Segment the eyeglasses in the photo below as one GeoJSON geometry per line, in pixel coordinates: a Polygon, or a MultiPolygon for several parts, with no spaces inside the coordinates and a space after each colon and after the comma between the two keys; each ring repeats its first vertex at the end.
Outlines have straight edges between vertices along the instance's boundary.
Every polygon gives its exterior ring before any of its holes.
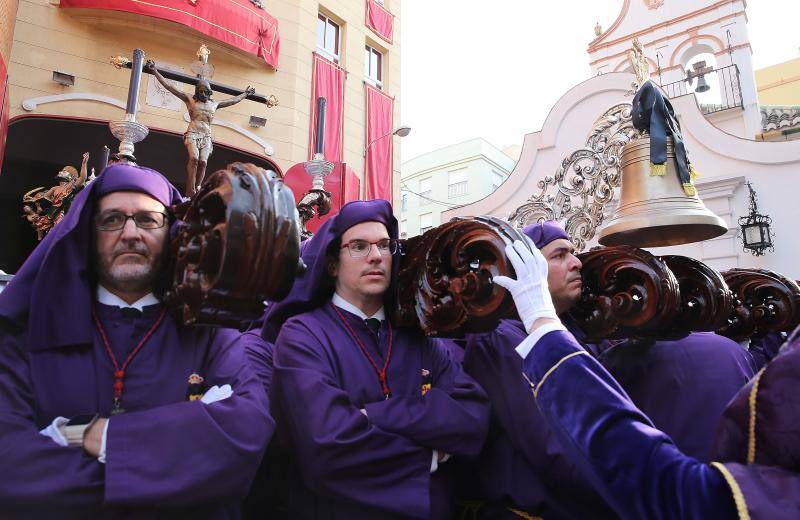
{"type": "Polygon", "coordinates": [[[114,210],[109,210],[96,215],[95,220],[95,225],[98,230],[105,231],[114,231],[122,229],[126,224],[128,219],[132,219],[137,227],[141,229],[155,229],[163,227],[166,223],[167,217],[165,213],[153,211],[142,211],[131,214],[126,214],[120,211],[114,210]]]}
{"type": "Polygon", "coordinates": [[[347,248],[351,257],[356,258],[366,257],[370,254],[372,245],[376,245],[379,253],[384,256],[393,254],[397,252],[399,244],[397,240],[386,238],[375,242],[370,242],[365,240],[359,239],[352,240],[342,245],[341,249],[347,248]]]}

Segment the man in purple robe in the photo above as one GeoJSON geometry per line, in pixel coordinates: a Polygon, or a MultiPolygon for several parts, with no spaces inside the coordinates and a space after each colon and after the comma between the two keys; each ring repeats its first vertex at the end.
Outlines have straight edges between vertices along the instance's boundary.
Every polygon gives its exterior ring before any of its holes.
{"type": "MultiPolygon", "coordinates": [[[[607,518],[615,516],[587,482],[581,477],[539,412],[522,368],[522,360],[513,349],[528,336],[523,323],[518,320],[504,319],[491,333],[467,335],[463,365],[466,372],[475,378],[487,393],[492,404],[492,418],[489,436],[479,459],[461,480],[464,493],[471,499],[480,500],[477,518],[510,519],[529,517],[558,518],[607,518]]],[[[581,262],[574,254],[574,248],[564,228],[556,221],[544,221],[522,229],[547,260],[549,291],[557,312],[562,315],[577,302],[581,294],[581,262]]]]}
{"type": "MultiPolygon", "coordinates": [[[[495,277],[494,281],[511,291],[529,336],[515,349],[523,359],[524,370],[531,383],[536,403],[564,448],[603,497],[623,518],[674,519],[712,518],[729,519],[795,519],[800,515],[800,480],[795,469],[757,464],[747,465],[732,461],[702,463],[685,454],[638,409],[615,380],[566,330],[549,299],[547,284],[547,261],[536,251],[519,241],[505,250],[516,272],[516,280],[505,277],[495,277]]],[[[797,372],[780,370],[781,355],[773,363],[779,366],[770,382],[776,382],[777,397],[790,393],[797,383],[797,372]]],[[[788,420],[774,421],[774,425],[789,425],[795,438],[800,432],[795,407],[772,406],[770,410],[788,420]]],[[[790,447],[791,443],[783,441],[783,446],[790,447]]]]}
{"type": "Polygon", "coordinates": [[[0,474],[0,500],[3,518],[230,518],[239,516],[239,506],[274,427],[264,389],[249,369],[235,331],[184,327],[176,313],[159,301],[168,280],[169,206],[181,200],[177,190],[157,171],[124,163],[110,166],[76,197],[68,214],[37,247],[0,297],[0,474]]]}
{"type": "Polygon", "coordinates": [[[710,462],[715,429],[728,402],[754,376],[752,356],[734,340],[709,332],[691,333],[680,340],[658,341],[630,340],[618,343],[601,354],[599,360],[631,398],[636,405],[656,426],[667,434],[684,453],[704,462],[710,462]]]}
{"type": "Polygon", "coordinates": [[[398,265],[397,222],[387,201],[377,200],[346,203],[338,215],[324,223],[308,244],[302,256],[308,268],[286,300],[272,305],[265,322],[265,332],[282,324],[275,346],[271,398],[281,440],[294,456],[289,477],[289,517],[334,519],[449,518],[453,504],[450,469],[447,461],[450,456],[477,457],[487,432],[489,408],[485,393],[451,358],[445,347],[417,331],[397,329],[391,322],[398,265]]]}
{"type": "MultiPolygon", "coordinates": [[[[598,345],[587,345],[581,331],[564,315],[580,298],[580,263],[572,254],[573,249],[566,232],[558,223],[549,221],[528,226],[524,231],[542,251],[548,262],[548,286],[557,312],[568,329],[603,365],[626,391],[633,401],[660,429],[669,435],[682,451],[702,461],[709,461],[716,426],[727,403],[754,375],[752,358],[748,352],[733,340],[711,333],[692,333],[678,340],[638,340],[608,341],[598,345]]],[[[485,389],[488,382],[476,377],[485,389]]]]}

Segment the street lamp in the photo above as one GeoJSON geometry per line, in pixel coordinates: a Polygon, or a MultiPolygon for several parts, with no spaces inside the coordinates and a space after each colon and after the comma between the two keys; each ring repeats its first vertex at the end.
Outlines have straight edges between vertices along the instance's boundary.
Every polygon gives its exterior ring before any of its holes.
{"type": "Polygon", "coordinates": [[[370,146],[379,140],[384,138],[390,135],[396,135],[399,137],[406,137],[411,132],[411,127],[407,126],[401,126],[393,131],[389,132],[374,139],[367,144],[364,149],[363,153],[363,157],[366,157],[366,154],[370,146]]]}
{"type": "Polygon", "coordinates": [[[761,215],[758,211],[755,193],[749,181],[747,184],[749,191],[749,215],[739,218],[739,222],[744,249],[749,251],[756,256],[762,256],[767,249],[774,251],[772,239],[772,234],[770,229],[771,219],[768,215],[761,215]]]}

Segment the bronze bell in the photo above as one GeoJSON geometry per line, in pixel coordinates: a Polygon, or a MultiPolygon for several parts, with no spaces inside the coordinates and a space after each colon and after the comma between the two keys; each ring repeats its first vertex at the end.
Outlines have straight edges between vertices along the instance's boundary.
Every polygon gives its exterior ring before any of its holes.
{"type": "Polygon", "coordinates": [[[708,91],[710,88],[705,78],[705,75],[700,75],[698,78],[697,86],[695,90],[695,92],[699,93],[703,93],[708,91]]]}
{"type": "Polygon", "coordinates": [[[627,245],[644,248],[676,245],[696,242],[724,235],[728,229],[723,219],[709,211],[697,195],[690,196],[686,194],[676,171],[675,158],[672,138],[668,138],[666,170],[662,176],[651,174],[650,149],[650,137],[644,137],[627,143],[622,149],[620,160],[622,171],[622,183],[619,205],[608,222],[600,231],[599,243],[606,246],[627,245]]]}

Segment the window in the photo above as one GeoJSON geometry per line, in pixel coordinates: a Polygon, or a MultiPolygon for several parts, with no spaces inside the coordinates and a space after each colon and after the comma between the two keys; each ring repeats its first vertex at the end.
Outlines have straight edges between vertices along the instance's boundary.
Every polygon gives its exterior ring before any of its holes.
{"type": "Polygon", "coordinates": [[[408,220],[404,219],[400,221],[400,238],[403,239],[407,238],[407,221],[408,220]]]}
{"type": "Polygon", "coordinates": [[[408,209],[408,193],[404,192],[401,195],[401,211],[407,211],[408,209]]]}
{"type": "Polygon", "coordinates": [[[468,192],[468,183],[467,168],[462,168],[460,169],[448,172],[448,198],[452,198],[464,195],[468,192]]]}
{"type": "Polygon", "coordinates": [[[503,175],[493,170],[492,173],[492,191],[494,191],[504,182],[505,178],[503,175]]]}
{"type": "Polygon", "coordinates": [[[420,197],[419,206],[425,206],[431,203],[432,193],[432,178],[428,177],[419,181],[419,193],[420,197]]]}
{"type": "Polygon", "coordinates": [[[373,84],[379,88],[382,88],[383,81],[382,70],[382,53],[366,44],[365,49],[365,70],[364,74],[367,81],[373,84]]]}
{"type": "Polygon", "coordinates": [[[420,215],[420,233],[424,233],[432,228],[432,213],[426,213],[420,215]]]}
{"type": "Polygon", "coordinates": [[[338,63],[339,58],[340,26],[334,22],[323,14],[319,14],[317,26],[317,49],[320,53],[338,63]]]}

